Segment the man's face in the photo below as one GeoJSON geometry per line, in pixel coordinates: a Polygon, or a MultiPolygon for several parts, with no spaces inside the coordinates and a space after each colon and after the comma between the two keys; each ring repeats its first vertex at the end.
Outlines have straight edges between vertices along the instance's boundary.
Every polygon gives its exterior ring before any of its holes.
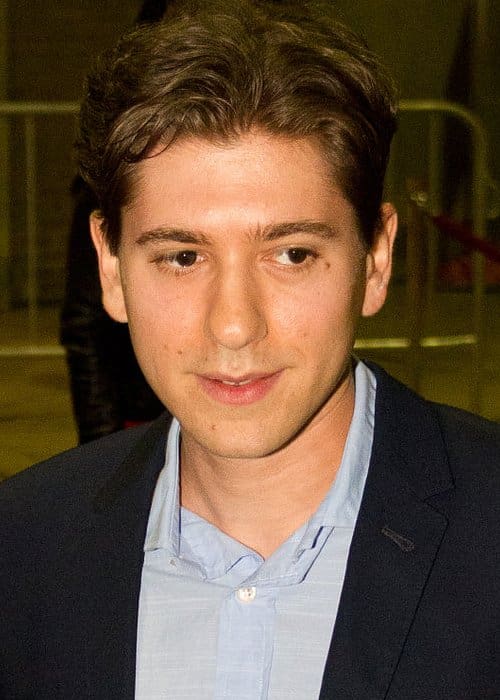
{"type": "Polygon", "coordinates": [[[208,454],[236,458],[255,458],[273,453],[316,423],[332,418],[345,385],[357,321],[361,313],[372,314],[383,304],[390,269],[391,227],[386,224],[395,217],[388,214],[374,250],[367,254],[360,241],[353,209],[329,179],[326,163],[314,141],[285,139],[255,131],[224,147],[201,139],[184,139],[138,164],[133,202],[122,212],[122,242],[116,259],[103,244],[97,219],[92,224],[100,255],[105,307],[116,320],[128,321],[138,360],[152,388],[181,423],[184,440],[190,440],[208,454]]]}

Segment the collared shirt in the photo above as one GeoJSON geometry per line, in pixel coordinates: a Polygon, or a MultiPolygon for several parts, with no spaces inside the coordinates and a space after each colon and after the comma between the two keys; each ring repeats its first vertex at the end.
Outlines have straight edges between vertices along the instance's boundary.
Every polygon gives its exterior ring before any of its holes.
{"type": "Polygon", "coordinates": [[[276,700],[310,699],[318,697],[342,588],[350,545],[367,474],[373,438],[376,381],[371,371],[359,361],[355,370],[355,408],[340,467],[330,489],[315,514],[266,560],[195,514],[179,506],[178,485],[180,427],[174,419],[168,438],[165,466],[158,479],[148,523],[139,607],[136,689],[136,700],[163,698],[185,699],[276,700]]]}

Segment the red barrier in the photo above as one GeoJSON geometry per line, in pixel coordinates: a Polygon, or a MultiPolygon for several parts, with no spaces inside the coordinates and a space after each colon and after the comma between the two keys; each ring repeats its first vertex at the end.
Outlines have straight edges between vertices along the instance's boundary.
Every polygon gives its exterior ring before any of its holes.
{"type": "Polygon", "coordinates": [[[431,216],[431,219],[440,231],[446,235],[460,242],[469,249],[481,252],[484,256],[493,261],[500,263],[500,249],[494,244],[486,240],[476,237],[469,227],[445,215],[439,215],[437,216],[431,216]]]}

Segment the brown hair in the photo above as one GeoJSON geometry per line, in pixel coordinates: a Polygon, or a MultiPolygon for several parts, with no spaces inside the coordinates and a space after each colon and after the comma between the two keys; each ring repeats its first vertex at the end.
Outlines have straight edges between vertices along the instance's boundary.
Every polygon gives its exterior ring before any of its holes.
{"type": "Polygon", "coordinates": [[[323,150],[334,180],[355,209],[363,239],[370,246],[377,227],[385,172],[395,121],[394,88],[375,57],[357,37],[330,16],[327,4],[294,2],[283,6],[267,2],[203,0],[198,5],[191,3],[168,19],[154,25],[141,27],[125,35],[114,49],[103,55],[88,79],[81,114],[81,129],[78,147],[81,173],[98,197],[110,248],[116,254],[120,238],[120,209],[130,201],[134,164],[147,157],[158,143],[167,147],[173,140],[186,135],[228,141],[256,126],[273,134],[315,138],[323,150]]]}

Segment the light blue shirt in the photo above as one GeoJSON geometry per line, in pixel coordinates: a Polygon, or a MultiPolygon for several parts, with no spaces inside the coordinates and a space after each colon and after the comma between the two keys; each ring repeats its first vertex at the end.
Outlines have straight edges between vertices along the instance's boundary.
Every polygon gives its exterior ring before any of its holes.
{"type": "Polygon", "coordinates": [[[178,486],[180,429],[177,421],[173,421],[168,440],[165,466],[158,479],[148,522],[139,606],[136,689],[136,700],[156,699],[309,700],[318,697],[342,588],[350,545],[367,474],[373,438],[376,381],[371,371],[359,361],[355,370],[355,408],[340,467],[330,490],[314,515],[266,560],[187,509],[179,507],[178,486]]]}

